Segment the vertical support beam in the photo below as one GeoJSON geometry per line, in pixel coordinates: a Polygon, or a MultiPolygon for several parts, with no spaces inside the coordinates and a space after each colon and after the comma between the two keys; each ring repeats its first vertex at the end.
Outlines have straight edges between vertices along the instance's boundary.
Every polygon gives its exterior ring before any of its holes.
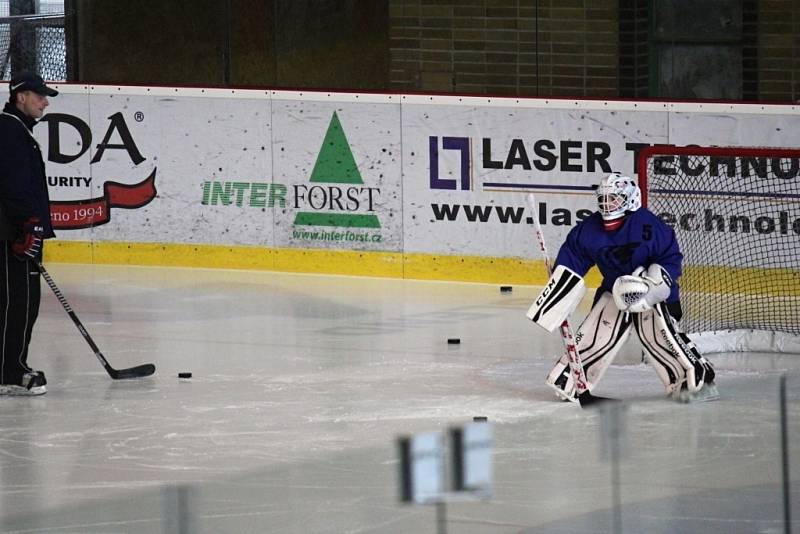
{"type": "MultiPolygon", "coordinates": [[[[37,71],[36,58],[36,49],[35,30],[32,26],[21,20],[15,20],[10,24],[11,48],[10,54],[11,62],[11,76],[20,71],[25,70],[37,71]]],[[[12,16],[30,15],[35,13],[35,4],[34,0],[10,0],[9,7],[9,14],[12,16]]]]}
{"type": "Polygon", "coordinates": [[[223,83],[227,88],[231,83],[231,38],[232,16],[231,0],[225,0],[225,4],[224,25],[225,23],[224,34],[223,67],[224,72],[223,77],[223,83]]]}
{"type": "Polygon", "coordinates": [[[780,401],[780,431],[782,462],[783,488],[784,533],[791,534],[792,529],[791,518],[791,509],[792,505],[791,494],[791,481],[789,459],[789,444],[788,435],[789,431],[787,413],[787,377],[785,374],[780,377],[780,390],[779,395],[780,401]]]}
{"type": "Polygon", "coordinates": [[[748,101],[757,101],[759,98],[759,63],[758,58],[759,54],[758,31],[759,20],[758,13],[758,0],[744,0],[742,6],[742,99],[748,101]]]}
{"type": "Polygon", "coordinates": [[[78,46],[78,13],[77,15],[78,4],[77,0],[64,0],[64,21],[65,43],[66,55],[65,59],[66,65],[66,81],[76,81],[80,80],[80,76],[78,46]]]}

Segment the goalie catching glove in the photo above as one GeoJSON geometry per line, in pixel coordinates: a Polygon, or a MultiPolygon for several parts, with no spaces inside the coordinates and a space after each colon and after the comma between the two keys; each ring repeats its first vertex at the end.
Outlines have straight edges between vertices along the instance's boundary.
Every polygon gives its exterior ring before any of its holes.
{"type": "Polygon", "coordinates": [[[622,275],[615,281],[612,292],[614,300],[620,311],[632,313],[640,313],[651,309],[657,304],[667,299],[671,291],[672,280],[668,272],[658,264],[652,264],[645,270],[643,266],[638,268],[630,275],[622,275]]]}

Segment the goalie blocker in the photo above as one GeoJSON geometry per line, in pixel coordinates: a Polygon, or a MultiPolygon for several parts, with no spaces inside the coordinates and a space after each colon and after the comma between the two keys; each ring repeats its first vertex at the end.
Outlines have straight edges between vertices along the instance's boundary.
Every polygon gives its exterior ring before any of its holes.
{"type": "Polygon", "coordinates": [[[549,280],[526,314],[528,318],[546,330],[551,332],[561,325],[564,320],[568,318],[577,306],[587,291],[582,276],[559,264],[554,270],[549,280]]]}

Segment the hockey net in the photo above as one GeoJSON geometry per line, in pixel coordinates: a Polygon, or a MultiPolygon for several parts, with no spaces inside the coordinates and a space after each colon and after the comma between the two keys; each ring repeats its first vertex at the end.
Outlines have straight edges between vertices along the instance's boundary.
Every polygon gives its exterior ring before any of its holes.
{"type": "Polygon", "coordinates": [[[742,350],[800,352],[800,150],[774,148],[658,147],[645,148],[639,155],[638,170],[644,205],[674,229],[684,257],[683,274],[681,278],[681,301],[684,313],[681,325],[706,352],[742,350]]]}

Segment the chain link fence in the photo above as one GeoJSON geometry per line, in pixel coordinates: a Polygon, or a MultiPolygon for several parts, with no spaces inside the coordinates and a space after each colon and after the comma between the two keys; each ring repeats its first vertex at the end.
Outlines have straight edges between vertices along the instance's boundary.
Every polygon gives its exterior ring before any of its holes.
{"type": "Polygon", "coordinates": [[[0,0],[0,77],[4,80],[10,79],[12,73],[21,70],[31,70],[40,74],[44,79],[54,81],[64,81],[68,79],[66,27],[67,19],[69,15],[65,14],[63,2],[37,2],[38,13],[22,14],[13,14],[11,2],[0,0]]]}

